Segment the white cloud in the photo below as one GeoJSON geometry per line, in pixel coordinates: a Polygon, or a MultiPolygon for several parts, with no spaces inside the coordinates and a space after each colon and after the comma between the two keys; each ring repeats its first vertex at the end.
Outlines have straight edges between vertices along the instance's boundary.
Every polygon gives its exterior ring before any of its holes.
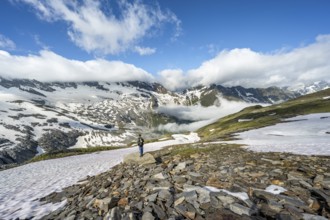
{"type": "Polygon", "coordinates": [[[160,131],[166,131],[174,133],[178,132],[195,131],[202,127],[203,127],[215,121],[213,120],[207,120],[203,121],[199,121],[188,124],[184,124],[170,123],[162,125],[159,125],[157,129],[160,131]]]}
{"type": "Polygon", "coordinates": [[[175,90],[181,88],[185,88],[187,87],[189,83],[189,79],[187,79],[185,75],[183,70],[179,69],[168,69],[162,71],[158,74],[159,82],[168,89],[171,90],[175,90]]]}
{"type": "MultiPolygon", "coordinates": [[[[128,1],[124,0],[116,1],[120,10],[117,15],[113,12],[114,8],[105,8],[105,5],[101,5],[101,1],[88,0],[78,1],[56,0],[58,1],[20,0],[15,0],[19,2],[24,2],[30,5],[37,11],[39,18],[49,21],[64,21],[69,25],[68,34],[71,40],[78,46],[86,51],[95,53],[106,54],[117,54],[129,50],[135,51],[135,48],[142,39],[149,36],[160,28],[162,24],[169,23],[174,24],[177,30],[174,35],[176,36],[180,29],[180,22],[175,15],[170,10],[162,11],[159,6],[153,6],[144,4],[140,1],[128,1]]],[[[109,6],[115,2],[110,1],[109,6]]]]}
{"type": "Polygon", "coordinates": [[[34,79],[42,81],[108,81],[112,82],[133,80],[148,81],[153,81],[153,76],[141,69],[133,65],[118,61],[109,61],[102,59],[98,59],[85,61],[71,60],[63,57],[53,52],[46,50],[42,50],[39,55],[18,56],[12,55],[6,51],[0,50],[0,75],[5,77],[16,78],[23,78],[34,79]]]}
{"type": "Polygon", "coordinates": [[[194,131],[202,127],[215,121],[220,118],[225,116],[239,111],[248,106],[255,105],[252,103],[241,102],[235,101],[230,101],[225,99],[221,97],[218,97],[220,106],[215,106],[215,105],[208,107],[204,107],[199,105],[193,106],[181,106],[177,105],[167,106],[163,106],[158,109],[158,112],[167,114],[173,116],[182,120],[189,120],[194,122],[187,124],[182,124],[170,123],[158,126],[158,130],[166,130],[171,132],[194,131]]]}
{"type": "Polygon", "coordinates": [[[137,46],[135,47],[135,51],[139,53],[141,56],[154,54],[156,52],[156,48],[143,47],[137,46]]]}
{"type": "Polygon", "coordinates": [[[185,88],[189,86],[217,84],[221,84],[229,86],[239,85],[247,87],[257,87],[280,86],[284,86],[301,83],[307,83],[322,80],[329,80],[330,68],[330,35],[319,35],[312,44],[289,51],[285,50],[279,50],[273,53],[259,53],[247,48],[227,50],[222,51],[212,59],[204,62],[196,69],[189,70],[185,72],[181,70],[163,70],[158,74],[162,81],[167,80],[164,85],[171,89],[185,88]]]}
{"type": "Polygon", "coordinates": [[[3,35],[0,34],[0,48],[6,49],[8,50],[12,50],[16,48],[16,46],[14,42],[8,38],[3,35]]]}

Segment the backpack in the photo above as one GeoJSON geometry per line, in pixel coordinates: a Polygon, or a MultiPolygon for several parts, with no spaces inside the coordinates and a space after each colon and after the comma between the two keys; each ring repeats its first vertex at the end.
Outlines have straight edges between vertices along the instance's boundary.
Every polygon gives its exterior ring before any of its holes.
{"type": "Polygon", "coordinates": [[[144,139],[141,137],[139,137],[138,140],[137,144],[139,145],[137,146],[143,146],[144,142],[144,139]]]}

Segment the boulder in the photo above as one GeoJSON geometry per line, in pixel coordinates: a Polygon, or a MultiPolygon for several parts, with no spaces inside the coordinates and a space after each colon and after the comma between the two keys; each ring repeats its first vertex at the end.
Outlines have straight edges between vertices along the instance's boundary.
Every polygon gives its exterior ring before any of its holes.
{"type": "Polygon", "coordinates": [[[133,154],[126,155],[123,160],[124,163],[131,164],[136,164],[143,165],[152,164],[156,163],[156,161],[154,157],[149,153],[145,153],[141,158],[139,153],[131,153],[133,154]]]}

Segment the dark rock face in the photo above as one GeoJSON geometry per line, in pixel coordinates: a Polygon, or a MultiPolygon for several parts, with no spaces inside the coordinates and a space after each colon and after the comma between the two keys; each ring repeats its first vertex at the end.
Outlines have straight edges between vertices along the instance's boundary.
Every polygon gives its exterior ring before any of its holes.
{"type": "Polygon", "coordinates": [[[56,151],[57,150],[62,150],[74,145],[77,142],[77,138],[81,135],[82,135],[80,132],[76,131],[71,131],[66,133],[62,131],[58,130],[51,130],[47,133],[44,133],[42,137],[38,140],[39,145],[48,152],[56,151]]]}
{"type": "MultiPolygon", "coordinates": [[[[33,128],[29,126],[25,126],[21,129],[17,127],[9,125],[6,126],[8,126],[12,129],[21,132],[22,136],[17,137],[16,140],[20,142],[14,147],[16,148],[10,148],[5,150],[1,150],[0,153],[0,169],[2,168],[6,168],[9,164],[13,164],[13,165],[25,162],[35,156],[37,152],[37,148],[38,144],[37,142],[33,140],[34,135],[32,132],[33,128]]],[[[2,147],[6,147],[6,145],[10,145],[14,144],[5,139],[2,139],[3,141],[2,147]]]]}
{"type": "Polygon", "coordinates": [[[83,85],[88,85],[86,86],[94,87],[100,90],[107,91],[108,91],[110,90],[105,88],[97,82],[84,82],[83,85]]]}
{"type": "MultiPolygon", "coordinates": [[[[0,169],[2,165],[14,164],[18,163],[22,163],[30,159],[36,155],[37,153],[37,148],[38,144],[37,142],[32,140],[27,137],[28,138],[22,138],[20,144],[19,144],[14,148],[16,149],[9,149],[5,151],[0,151],[0,169]]],[[[5,165],[4,168],[6,167],[5,165]]]]}
{"type": "Polygon", "coordinates": [[[16,79],[10,80],[0,77],[0,86],[4,87],[5,88],[17,87],[18,88],[21,90],[44,96],[44,95],[38,92],[31,88],[36,88],[41,90],[50,92],[55,91],[54,89],[49,86],[49,84],[40,82],[36,80],[20,79],[16,79]],[[24,89],[24,87],[31,87],[29,91],[29,89],[24,89]]]}
{"type": "Polygon", "coordinates": [[[53,193],[43,199],[43,201],[58,202],[66,198],[67,202],[65,207],[46,216],[42,219],[81,219],[87,216],[91,219],[212,219],[316,219],[322,220],[330,218],[330,176],[329,157],[322,157],[300,156],[281,153],[252,153],[235,146],[230,147],[219,145],[216,150],[209,153],[196,153],[189,156],[171,156],[171,148],[153,153],[157,163],[144,165],[123,163],[102,174],[82,180],[80,184],[69,187],[58,193],[53,193]],[[284,187],[287,191],[275,194],[264,190],[271,184],[284,187]],[[208,188],[204,186],[211,186],[216,188],[208,188]],[[218,188],[226,190],[214,190],[218,188]]]}
{"type": "Polygon", "coordinates": [[[10,140],[4,138],[0,138],[0,148],[6,146],[6,145],[11,144],[10,140]]]}

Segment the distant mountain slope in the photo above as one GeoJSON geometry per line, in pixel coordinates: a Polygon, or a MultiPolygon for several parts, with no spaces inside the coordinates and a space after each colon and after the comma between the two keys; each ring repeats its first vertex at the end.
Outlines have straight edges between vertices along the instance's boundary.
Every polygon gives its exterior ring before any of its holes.
{"type": "Polygon", "coordinates": [[[141,132],[149,138],[158,138],[161,134],[157,126],[172,123],[180,124],[193,122],[194,119],[181,118],[174,114],[169,114],[163,111],[168,106],[201,106],[207,107],[224,105],[221,100],[232,100],[249,103],[266,103],[271,104],[298,97],[300,93],[274,87],[265,89],[236,87],[229,88],[218,85],[213,85],[205,87],[197,87],[178,92],[169,91],[160,84],[134,81],[113,83],[103,82],[51,82],[47,83],[34,80],[20,79],[6,79],[0,77],[0,164],[20,163],[29,159],[39,153],[73,147],[112,146],[126,145],[135,140],[136,134],[141,132]]]}
{"type": "Polygon", "coordinates": [[[293,117],[298,115],[302,115],[316,113],[330,112],[330,89],[326,89],[318,92],[307,95],[279,104],[263,107],[259,105],[246,108],[241,111],[222,118],[217,121],[198,130],[199,134],[203,140],[213,140],[231,138],[232,133],[244,131],[276,124],[281,122],[281,119],[293,117]]]}

